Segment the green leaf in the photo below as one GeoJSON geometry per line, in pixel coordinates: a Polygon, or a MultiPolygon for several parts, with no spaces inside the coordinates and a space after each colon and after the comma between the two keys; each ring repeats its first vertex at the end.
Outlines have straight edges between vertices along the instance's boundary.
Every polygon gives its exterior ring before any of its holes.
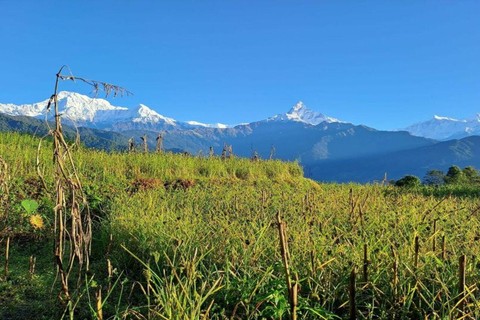
{"type": "Polygon", "coordinates": [[[23,207],[27,212],[27,213],[31,214],[37,209],[39,205],[38,204],[35,200],[23,200],[21,203],[21,204],[23,207]]]}

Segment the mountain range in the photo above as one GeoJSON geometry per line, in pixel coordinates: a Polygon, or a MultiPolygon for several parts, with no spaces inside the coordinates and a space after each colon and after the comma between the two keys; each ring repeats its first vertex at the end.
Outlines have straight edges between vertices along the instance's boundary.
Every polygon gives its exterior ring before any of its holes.
{"type": "MultiPolygon", "coordinates": [[[[194,121],[179,121],[164,116],[142,104],[132,108],[113,106],[107,100],[89,97],[81,94],[63,91],[58,94],[59,108],[67,137],[75,137],[77,127],[83,142],[86,146],[110,150],[125,150],[129,137],[135,137],[138,143],[140,136],[147,135],[147,140],[152,148],[159,132],[164,132],[164,149],[197,154],[201,149],[205,154],[212,145],[218,155],[225,143],[233,146],[234,154],[250,158],[255,151],[263,158],[268,158],[273,149],[276,158],[292,161],[297,159],[304,167],[306,176],[317,180],[344,182],[353,181],[362,183],[382,179],[386,171],[390,178],[396,179],[406,174],[415,174],[420,176],[430,169],[445,169],[452,164],[480,166],[480,137],[475,137],[480,131],[480,116],[464,120],[439,117],[407,127],[404,131],[383,131],[342,121],[311,110],[300,101],[287,112],[275,115],[267,119],[239,125],[207,124],[194,121]]],[[[37,103],[20,105],[0,104],[0,131],[12,130],[29,133],[44,134],[47,130],[45,119],[52,121],[52,111],[47,112],[48,99],[37,103]]]]}

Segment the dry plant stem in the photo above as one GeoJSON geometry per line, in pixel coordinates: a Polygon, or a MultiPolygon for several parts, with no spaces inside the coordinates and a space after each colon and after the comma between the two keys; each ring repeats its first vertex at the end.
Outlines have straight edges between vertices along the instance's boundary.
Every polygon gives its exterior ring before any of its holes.
{"type": "Polygon", "coordinates": [[[368,281],[368,249],[367,244],[364,244],[364,255],[363,272],[363,279],[365,283],[368,281]]]}
{"type": "Polygon", "coordinates": [[[144,145],[144,153],[148,153],[148,147],[147,136],[145,133],[144,136],[141,137],[142,140],[144,145]]]}
{"type": "Polygon", "coordinates": [[[354,267],[352,271],[351,270],[349,285],[349,299],[350,315],[350,319],[352,320],[356,319],[356,304],[355,300],[356,292],[356,267],[354,267]]]}
{"type": "MultiPolygon", "coordinates": [[[[8,171],[8,166],[6,162],[0,156],[0,205],[7,203],[9,194],[9,183],[10,177],[8,171]]],[[[7,214],[8,210],[8,206],[5,206],[5,208],[4,212],[0,212],[0,218],[5,217],[7,214]]]]}
{"type": "Polygon", "coordinates": [[[135,150],[134,139],[132,136],[128,141],[128,151],[130,152],[134,152],[135,150]]]}
{"type": "Polygon", "coordinates": [[[461,313],[461,316],[463,316],[465,312],[465,298],[466,300],[465,291],[465,275],[466,261],[466,257],[467,256],[463,255],[459,257],[459,299],[458,308],[461,313]]]}
{"type": "Polygon", "coordinates": [[[441,257],[444,262],[445,259],[446,245],[445,236],[444,234],[442,237],[442,252],[441,257]]]}
{"type": "Polygon", "coordinates": [[[6,162],[1,158],[0,159],[0,189],[5,196],[9,193],[9,189],[8,184],[9,178],[10,178],[8,174],[8,166],[6,162]]]}
{"type": "MultiPolygon", "coordinates": [[[[55,215],[54,238],[54,256],[62,288],[59,298],[67,300],[71,319],[73,314],[68,280],[76,259],[78,264],[78,276],[77,289],[80,289],[83,265],[89,270],[89,258],[91,250],[91,219],[87,203],[85,199],[81,183],[77,173],[70,146],[65,141],[62,130],[61,117],[58,107],[58,86],[60,80],[79,80],[93,86],[95,94],[102,88],[108,94],[112,91],[114,96],[131,93],[123,88],[109,84],[78,77],[62,75],[61,73],[65,67],[64,65],[57,74],[54,93],[50,99],[47,108],[48,112],[53,101],[55,120],[55,128],[50,130],[49,134],[53,136],[53,161],[55,169],[55,190],[56,194],[54,211],[55,215]],[[69,246],[67,263],[64,262],[67,244],[69,246]]],[[[45,187],[39,167],[39,162],[37,158],[37,171],[45,187]]]]}
{"type": "Polygon", "coordinates": [[[284,266],[285,273],[286,277],[286,281],[288,290],[290,290],[291,286],[290,270],[289,265],[288,257],[286,247],[287,245],[285,237],[284,223],[282,222],[280,217],[280,213],[277,213],[277,222],[279,231],[280,243],[280,247],[282,259],[284,266]]]}
{"type": "Polygon", "coordinates": [[[34,277],[35,269],[36,257],[32,256],[30,256],[29,261],[29,271],[30,279],[33,279],[34,277]]]}
{"type": "Polygon", "coordinates": [[[291,320],[297,320],[297,315],[296,311],[298,300],[297,293],[298,295],[298,275],[296,275],[296,280],[294,285],[292,285],[290,266],[289,263],[290,259],[290,255],[288,249],[288,245],[286,235],[286,224],[282,221],[280,215],[280,212],[277,213],[277,223],[279,231],[280,245],[280,249],[285,272],[286,280],[288,295],[289,300],[291,309],[291,320]]]}
{"type": "Polygon", "coordinates": [[[415,238],[415,249],[414,262],[414,266],[416,270],[418,267],[418,263],[419,247],[419,238],[417,235],[415,238]]]}
{"type": "Polygon", "coordinates": [[[435,218],[433,225],[433,238],[432,249],[434,253],[436,250],[436,237],[437,225],[437,221],[435,218]]]}
{"type": "Polygon", "coordinates": [[[102,288],[103,287],[99,286],[97,291],[95,295],[96,297],[96,301],[97,319],[99,320],[103,320],[102,301],[102,288]]]}
{"type": "Polygon", "coordinates": [[[395,251],[394,247],[392,244],[391,249],[393,257],[393,264],[392,268],[393,274],[392,284],[393,290],[393,301],[395,305],[397,301],[398,285],[399,280],[398,275],[398,271],[399,265],[397,255],[395,251]]]}
{"type": "Polygon", "coordinates": [[[315,254],[314,250],[310,251],[311,265],[312,278],[315,275],[316,271],[315,254]]]}
{"type": "Polygon", "coordinates": [[[163,131],[162,133],[159,133],[156,139],[157,143],[156,144],[156,152],[158,153],[162,153],[162,146],[164,135],[163,131]]]}
{"type": "Polygon", "coordinates": [[[110,259],[107,259],[107,265],[108,283],[107,294],[111,292],[110,291],[112,286],[113,268],[110,259]]]}
{"type": "Polygon", "coordinates": [[[4,274],[5,278],[8,278],[9,272],[9,257],[10,241],[10,237],[7,237],[6,245],[5,256],[5,265],[4,274]]]}
{"type": "Polygon", "coordinates": [[[48,134],[39,139],[39,143],[37,148],[36,163],[36,168],[37,174],[39,177],[43,187],[47,192],[48,188],[43,176],[43,174],[40,169],[40,153],[43,139],[47,136],[48,136],[48,134]]]}
{"type": "Polygon", "coordinates": [[[393,283],[394,299],[396,302],[398,289],[398,262],[397,257],[394,258],[393,267],[393,283]]]}

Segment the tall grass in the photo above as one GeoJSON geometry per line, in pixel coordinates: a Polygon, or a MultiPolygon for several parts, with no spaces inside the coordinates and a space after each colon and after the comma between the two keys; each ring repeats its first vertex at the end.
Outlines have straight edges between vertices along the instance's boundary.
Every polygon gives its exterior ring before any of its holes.
{"type": "MultiPolygon", "coordinates": [[[[460,294],[458,258],[463,255],[467,256],[465,274],[465,316],[479,318],[479,281],[480,201],[468,192],[457,189],[433,189],[402,190],[377,185],[335,184],[318,184],[302,177],[302,171],[298,164],[278,161],[251,161],[247,159],[198,158],[171,154],[107,153],[80,148],[73,154],[94,215],[96,241],[94,251],[97,261],[104,261],[111,234],[113,241],[108,258],[130,283],[130,305],[124,299],[115,313],[145,318],[212,319],[284,319],[290,315],[282,258],[280,254],[276,214],[280,211],[285,222],[292,274],[299,274],[298,319],[349,318],[349,284],[351,271],[365,265],[365,246],[368,266],[367,279],[361,273],[356,278],[355,302],[357,319],[401,319],[418,318],[443,319],[462,316],[459,303],[460,294]],[[418,262],[415,267],[416,238],[418,236],[418,262]],[[441,248],[445,238],[445,253],[441,248]]],[[[36,195],[31,181],[36,175],[34,166],[37,141],[30,137],[12,133],[0,134],[0,154],[9,165],[11,177],[11,205],[25,198],[36,197],[41,203],[40,212],[48,222],[49,213],[48,195],[36,195]]],[[[40,166],[47,174],[50,164],[48,153],[42,153],[40,166]]],[[[106,279],[100,271],[96,279],[106,279]]]]}

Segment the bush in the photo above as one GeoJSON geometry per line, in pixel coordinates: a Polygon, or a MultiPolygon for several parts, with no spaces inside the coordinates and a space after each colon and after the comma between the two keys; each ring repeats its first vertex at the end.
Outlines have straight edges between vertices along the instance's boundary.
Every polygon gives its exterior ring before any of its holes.
{"type": "Polygon", "coordinates": [[[412,188],[415,187],[420,186],[421,183],[419,178],[413,175],[407,175],[400,179],[395,182],[395,186],[400,187],[412,188]]]}

